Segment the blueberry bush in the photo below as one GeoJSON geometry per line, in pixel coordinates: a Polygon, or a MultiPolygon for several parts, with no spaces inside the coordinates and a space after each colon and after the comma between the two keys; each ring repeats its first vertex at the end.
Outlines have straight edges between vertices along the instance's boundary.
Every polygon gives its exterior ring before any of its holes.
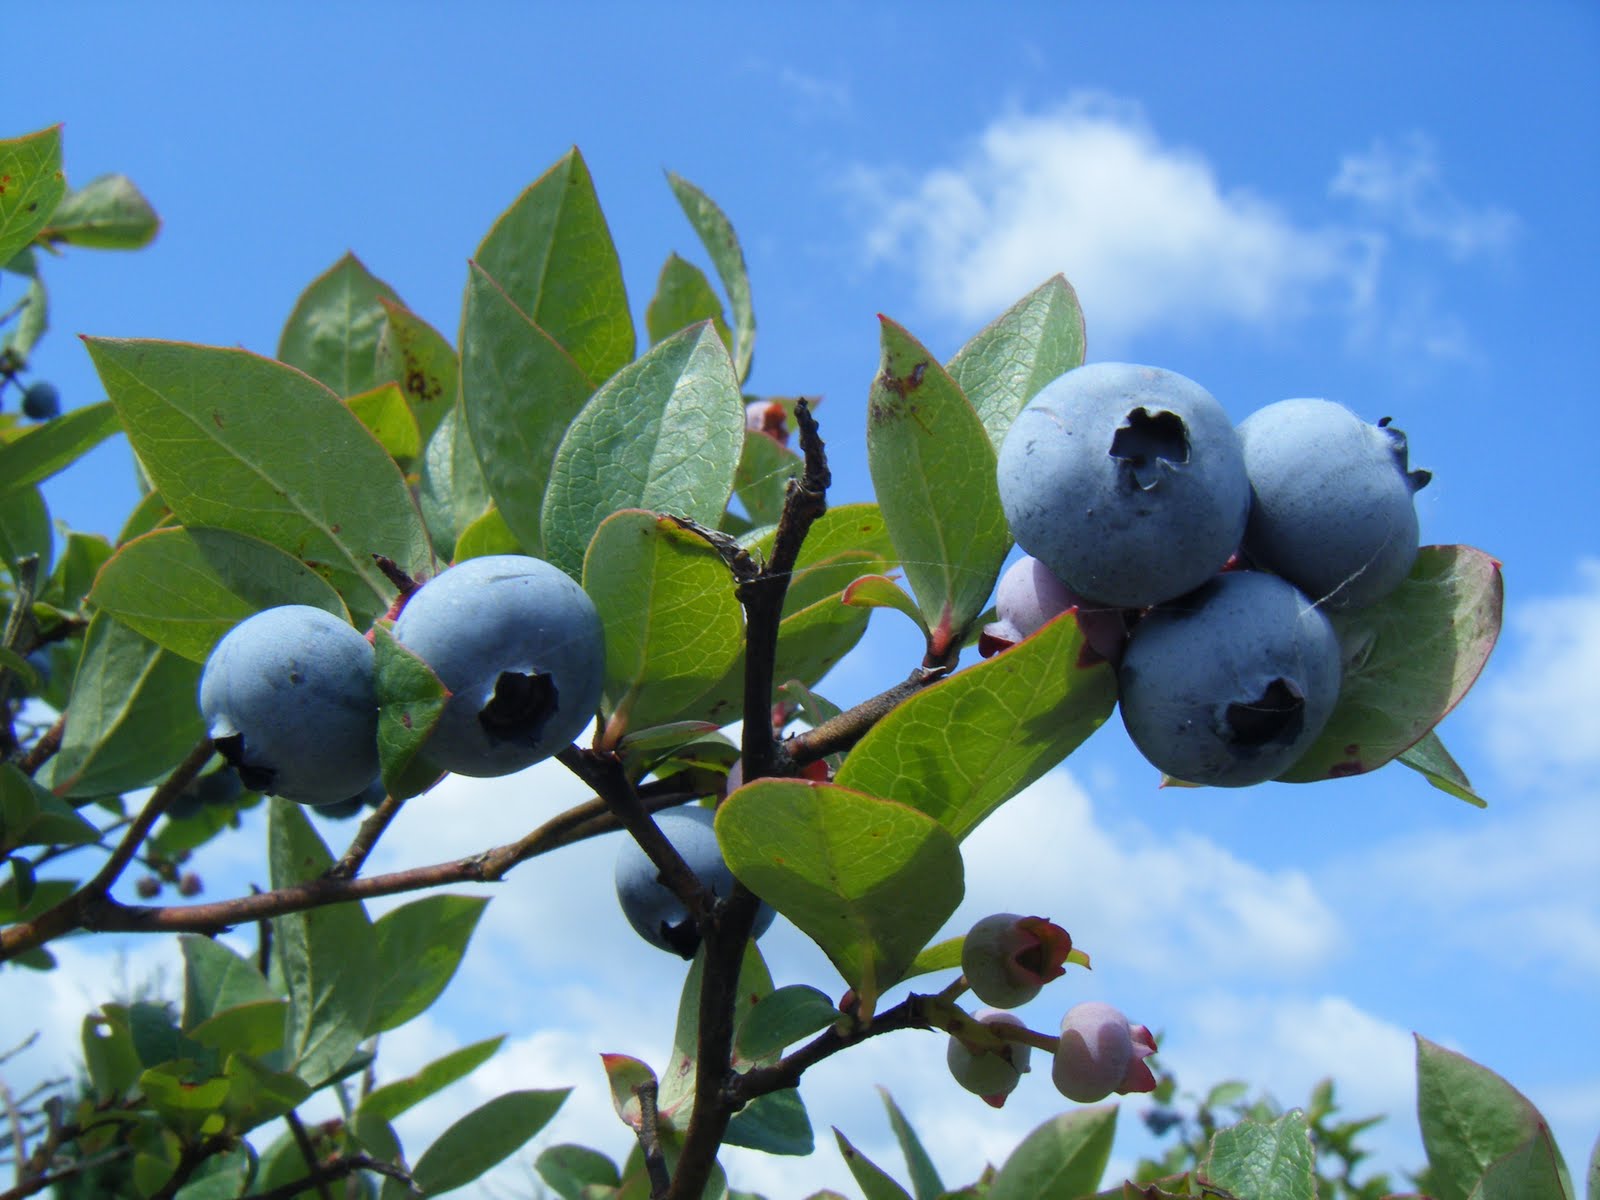
{"type": "MultiPolygon", "coordinates": [[[[1065,278],[1045,280],[942,364],[894,320],[882,319],[866,430],[829,429],[829,439],[864,437],[875,502],[830,506],[828,448],[810,403],[748,391],[756,326],[743,256],[728,217],[687,179],[667,180],[721,284],[676,254],[663,266],[640,341],[593,179],[574,149],[514,199],[471,253],[458,343],[430,327],[351,255],[311,282],[287,318],[275,360],[232,348],[88,336],[107,400],[67,408],[27,365],[45,325],[44,253],[146,243],[158,222],[132,183],[113,177],[67,191],[54,129],[0,143],[0,264],[24,297],[5,314],[0,389],[22,388],[28,423],[0,415],[0,701],[0,957],[7,970],[50,970],[57,938],[114,933],[177,936],[185,965],[180,1000],[109,998],[84,1017],[82,1085],[16,1100],[0,1144],[18,1180],[4,1195],[222,1198],[442,1195],[469,1184],[535,1136],[564,1102],[563,1079],[498,1096],[424,1146],[401,1145],[394,1119],[494,1054],[497,1039],[462,1047],[408,1078],[373,1087],[374,1039],[425,1013],[450,983],[486,901],[447,891],[469,880],[540,886],[535,858],[592,836],[618,836],[617,892],[646,954],[687,958],[675,1043],[655,1064],[610,1054],[599,1065],[636,1147],[622,1163],[580,1144],[545,1148],[535,1166],[546,1188],[567,1200],[738,1196],[718,1159],[725,1144],[804,1157],[816,1141],[799,1086],[811,1065],[886,1033],[943,1053],[975,1104],[1053,1080],[1065,1108],[971,1185],[948,1187],[891,1099],[909,1188],[835,1137],[866,1197],[1202,1196],[1280,1200],[1315,1195],[1323,1112],[1251,1109],[1183,1124],[1184,1150],[1129,1182],[1105,1179],[1120,1092],[1172,1100],[1149,1014],[1063,1000],[1060,1030],[1033,1031],[1006,1011],[1089,963],[1066,929],[1036,915],[995,913],[966,936],[939,937],[964,892],[962,839],[1072,752],[1119,707],[1136,742],[1174,785],[1324,782],[1397,764],[1458,798],[1480,802],[1433,730],[1477,678],[1501,624],[1500,564],[1467,545],[1417,546],[1410,471],[1399,434],[1332,412],[1378,504],[1339,492],[1340,466],[1257,521],[1249,464],[1303,480],[1332,443],[1279,436],[1280,413],[1243,440],[1199,383],[1139,364],[1084,364],[1084,318],[1065,278]],[[577,775],[594,798],[474,856],[372,875],[367,859],[402,805],[424,805],[443,774],[502,775],[549,757],[577,775]],[[115,433],[125,436],[147,487],[115,539],[54,529],[39,484],[115,433]],[[826,676],[875,619],[916,623],[924,650],[862,703],[830,703],[826,676]],[[264,805],[270,888],[204,900],[188,859],[264,805]],[[837,975],[774,980],[753,938],[777,913],[817,943],[837,975]],[[1354,556],[1333,586],[1294,579],[1294,550],[1335,534],[1354,556]],[[350,818],[348,845],[328,847],[306,809],[350,818]],[[308,1126],[301,1107],[331,1092],[345,1119],[308,1126]],[[1335,514],[1335,533],[1294,526],[1296,509],[1335,514]],[[987,608],[1015,539],[1029,555],[987,608]],[[215,935],[254,928],[260,944],[246,957],[215,935]],[[422,892],[373,921],[364,900],[422,892]],[[139,904],[111,896],[137,862],[139,904]]],[[[1521,1096],[1481,1067],[1418,1039],[1428,1193],[1442,1199],[1575,1196],[1545,1123],[1521,1096]]]]}

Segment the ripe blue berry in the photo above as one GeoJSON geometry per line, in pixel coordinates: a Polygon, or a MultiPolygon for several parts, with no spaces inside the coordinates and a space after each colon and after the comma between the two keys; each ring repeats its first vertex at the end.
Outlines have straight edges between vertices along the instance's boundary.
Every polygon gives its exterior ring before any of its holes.
{"type": "Polygon", "coordinates": [[[1142,755],[1169,776],[1196,784],[1244,786],[1272,779],[1292,765],[1319,734],[1337,700],[1341,677],[1340,647],[1328,619],[1286,580],[1263,572],[1237,571],[1220,574],[1194,593],[1150,611],[1134,629],[1118,671],[1119,702],[1124,724],[1142,755]]]}
{"type": "Polygon", "coordinates": [[[1408,575],[1417,554],[1419,534],[1413,495],[1431,479],[1428,472],[1408,469],[1406,437],[1387,423],[1372,426],[1335,401],[1295,398],[1269,405],[1248,417],[1238,429],[1254,497],[1242,548],[1251,562],[1283,576],[1319,603],[1334,607],[1370,605],[1395,589],[1408,575]]]}
{"type": "Polygon", "coordinates": [[[473,558],[447,569],[410,596],[394,625],[394,637],[425,661],[452,695],[423,752],[439,768],[471,776],[498,776],[520,770],[569,745],[591,720],[599,703],[604,669],[604,634],[596,608],[578,584],[553,565],[528,556],[504,555],[473,558]]]}
{"type": "Polygon", "coordinates": [[[371,644],[347,623],[316,607],[294,605],[269,608],[243,621],[218,642],[207,661],[199,684],[199,705],[211,738],[248,788],[315,805],[340,802],[364,787],[378,773],[377,716],[371,644]]]}
{"type": "Polygon", "coordinates": [[[1120,363],[1095,363],[1070,371],[1042,390],[1014,421],[998,454],[998,482],[1002,503],[1015,540],[1074,592],[1097,603],[1124,608],[1146,607],[1185,594],[1222,568],[1238,547],[1249,509],[1249,486],[1236,432],[1217,401],[1195,382],[1167,370],[1120,363]]]}
{"type": "Polygon", "coordinates": [[[59,391],[55,385],[47,381],[39,380],[32,383],[24,390],[21,401],[21,410],[26,417],[36,421],[47,420],[58,416],[61,410],[59,391]]]}

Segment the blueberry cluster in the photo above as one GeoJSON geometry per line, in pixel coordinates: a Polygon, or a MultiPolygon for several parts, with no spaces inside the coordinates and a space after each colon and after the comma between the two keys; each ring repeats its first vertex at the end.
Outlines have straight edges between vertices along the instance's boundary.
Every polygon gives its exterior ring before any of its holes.
{"type": "MultiPolygon", "coordinates": [[[[604,669],[604,637],[598,613],[585,593],[566,574],[536,558],[506,555],[466,560],[427,582],[409,598],[394,625],[394,638],[424,661],[451,693],[444,712],[422,751],[439,770],[478,776],[506,775],[550,756],[582,732],[598,705],[604,669]]],[[[289,605],[263,610],[234,627],[215,647],[200,678],[199,705],[213,742],[248,787],[311,805],[354,813],[368,799],[379,769],[373,646],[346,622],[316,607],[289,605]]]]}
{"type": "Polygon", "coordinates": [[[1408,468],[1406,439],[1385,421],[1373,426],[1331,400],[1297,399],[1266,406],[1235,428],[1212,396],[1192,380],[1156,367],[1100,362],[1072,370],[1041,391],[1014,422],[997,456],[999,491],[1013,535],[1029,556],[1003,577],[997,596],[997,622],[985,631],[990,649],[1018,641],[1065,608],[1077,608],[1092,648],[1117,665],[1123,724],[1144,756],[1173,779],[1222,786],[1245,786],[1279,776],[1314,742],[1336,704],[1341,680],[1340,647],[1325,611],[1373,604],[1391,593],[1410,573],[1419,544],[1413,495],[1430,476],[1408,468]]]}

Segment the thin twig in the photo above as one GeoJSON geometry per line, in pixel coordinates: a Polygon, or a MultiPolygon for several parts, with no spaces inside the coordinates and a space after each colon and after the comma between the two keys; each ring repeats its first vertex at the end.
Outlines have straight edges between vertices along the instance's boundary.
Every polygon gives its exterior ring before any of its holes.
{"type": "MultiPolygon", "coordinates": [[[[291,1109],[284,1117],[303,1160],[311,1176],[317,1176],[320,1169],[315,1150],[303,1122],[295,1111],[291,1109]]],[[[317,1177],[314,1184],[320,1200],[333,1200],[327,1179],[317,1177]]]]}
{"type": "Polygon", "coordinates": [[[636,1086],[633,1091],[640,1103],[641,1121],[637,1136],[651,1187],[652,1200],[659,1200],[666,1195],[672,1184],[659,1135],[657,1102],[658,1096],[658,1082],[652,1077],[636,1086]]]}

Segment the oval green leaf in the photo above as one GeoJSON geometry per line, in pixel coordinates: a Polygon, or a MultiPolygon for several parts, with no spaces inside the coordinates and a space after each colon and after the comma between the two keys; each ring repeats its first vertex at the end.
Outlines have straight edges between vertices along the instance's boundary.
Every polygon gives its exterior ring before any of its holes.
{"type": "Polygon", "coordinates": [[[742,656],[744,632],[743,615],[725,562],[704,540],[672,520],[652,512],[627,510],[609,516],[596,533],[584,562],[582,585],[599,610],[606,636],[606,668],[602,702],[605,737],[609,745],[630,728],[644,728],[702,716],[695,703],[712,692],[742,656]]]}
{"type": "Polygon", "coordinates": [[[575,147],[531,185],[494,224],[473,258],[506,292],[515,306],[568,352],[586,377],[605,381],[634,356],[635,333],[619,261],[587,165],[575,147]]]}
{"type": "Polygon", "coordinates": [[[0,493],[34,484],[49,478],[69,466],[119,430],[118,415],[110,403],[103,402],[72,410],[40,425],[0,446],[0,493]]]}
{"type": "Polygon", "coordinates": [[[669,338],[606,382],[570,424],[556,454],[540,520],[548,559],[577,578],[590,540],[605,518],[624,508],[640,508],[682,517],[715,527],[731,495],[745,430],[743,404],[726,349],[708,322],[669,338]]]}
{"type": "Polygon", "coordinates": [[[1421,549],[1411,575],[1396,591],[1370,608],[1329,614],[1342,645],[1346,666],[1338,703],[1321,736],[1280,780],[1306,782],[1365,773],[1384,765],[1415,744],[1449,713],[1476,680],[1496,641],[1501,625],[1503,590],[1500,563],[1481,551],[1465,546],[1428,546],[1421,549]]]}
{"type": "Polygon", "coordinates": [[[1315,1200],[1317,1193],[1315,1171],[1316,1159],[1304,1113],[1292,1110],[1269,1124],[1247,1119],[1215,1133],[1202,1173],[1207,1181],[1236,1195],[1269,1200],[1315,1200]]]}
{"type": "Polygon", "coordinates": [[[541,509],[556,452],[569,425],[594,391],[594,383],[552,337],[520,311],[510,297],[477,263],[470,265],[462,333],[461,390],[463,408],[487,486],[505,520],[525,547],[541,546],[541,509]]]}
{"type": "Polygon", "coordinates": [[[351,397],[391,380],[380,365],[378,348],[388,317],[381,301],[398,302],[398,297],[391,287],[373,275],[353,254],[347,252],[330,268],[311,283],[300,296],[281,334],[277,356],[282,362],[301,369],[343,397],[351,397]]]}
{"type": "Polygon", "coordinates": [[[699,268],[674,253],[665,261],[659,277],[656,291],[646,310],[646,326],[653,345],[677,332],[706,319],[713,322],[721,339],[732,353],[734,346],[733,335],[725,320],[722,303],[699,268]]]}
{"type": "Polygon", "coordinates": [[[0,194],[0,263],[5,263],[30,243],[46,225],[65,193],[66,186],[61,164],[60,124],[20,137],[0,141],[0,174],[7,182],[0,194]]]}
{"type": "Polygon", "coordinates": [[[1118,1111],[1115,1105],[1081,1108],[1056,1116],[1028,1134],[1010,1155],[990,1185],[988,1200],[1060,1200],[1091,1195],[1097,1189],[1110,1156],[1118,1111]]]}
{"type": "Polygon", "coordinates": [[[412,575],[426,574],[432,562],[426,534],[402,474],[374,437],[332,392],[297,370],[244,351],[161,342],[88,339],[90,353],[146,473],[184,525],[220,528],[259,538],[290,553],[326,578],[342,596],[358,624],[366,624],[385,610],[396,589],[372,560],[375,553],[387,556],[412,575]],[[340,486],[328,487],[328,470],[336,464],[340,486]]]}
{"type": "Polygon", "coordinates": [[[149,244],[160,230],[160,219],[147,199],[127,176],[109,173],[92,180],[82,188],[69,191],[55,209],[42,233],[45,240],[89,248],[127,250],[137,249],[149,244]]]}
{"type": "Polygon", "coordinates": [[[399,384],[414,417],[421,441],[425,445],[443,418],[455,406],[458,389],[459,364],[455,350],[446,339],[425,321],[396,301],[380,296],[379,303],[387,316],[377,347],[378,372],[381,377],[391,379],[399,384]]]}
{"type": "Polygon", "coordinates": [[[732,351],[740,384],[748,377],[753,357],[755,325],[747,270],[743,253],[731,223],[721,209],[698,187],[674,173],[668,172],[669,185],[706,249],[728,296],[734,319],[734,339],[732,351]]]}
{"type": "Polygon", "coordinates": [[[718,810],[715,829],[726,860],[737,877],[807,934],[821,947],[861,999],[863,1014],[870,1014],[882,992],[900,979],[917,954],[959,903],[963,890],[962,860],[954,838],[932,819],[910,807],[839,786],[792,779],[762,779],[737,790],[718,810]]]}
{"type": "Polygon", "coordinates": [[[259,539],[225,530],[169,528],[142,535],[119,548],[101,569],[89,594],[92,603],[160,646],[191,661],[203,663],[218,640],[242,620],[265,608],[289,604],[309,604],[347,621],[345,606],[328,582],[294,557],[259,539]]]}
{"type": "Polygon", "coordinates": [[[899,559],[929,629],[929,655],[940,659],[959,646],[970,623],[982,612],[1012,540],[999,499],[994,448],[979,417],[957,383],[917,340],[895,323],[882,317],[882,360],[868,398],[867,458],[877,496],[899,559]]]}
{"type": "Polygon", "coordinates": [[[1084,319],[1075,292],[1059,273],[1023,298],[976,335],[950,361],[946,367],[976,411],[997,451],[1017,414],[1048,382],[1083,363],[1085,352],[1084,319]]]}
{"type": "Polygon", "coordinates": [[[1091,661],[1076,616],[1069,612],[1054,619],[1032,637],[911,697],[878,722],[850,752],[837,779],[839,785],[898,800],[928,814],[960,841],[1001,804],[1063,760],[1106,720],[1116,705],[1115,672],[1102,660],[1091,661]]]}

